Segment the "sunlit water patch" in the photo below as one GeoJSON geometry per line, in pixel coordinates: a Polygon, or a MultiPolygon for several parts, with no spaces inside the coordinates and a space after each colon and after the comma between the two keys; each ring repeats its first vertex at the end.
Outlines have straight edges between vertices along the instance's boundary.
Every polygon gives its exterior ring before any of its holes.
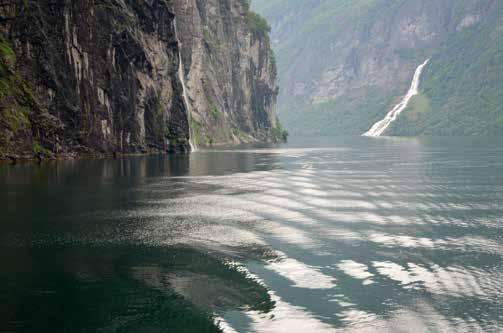
{"type": "Polygon", "coordinates": [[[52,325],[43,308],[55,309],[62,303],[71,313],[52,330],[71,330],[73,323],[86,323],[90,329],[173,329],[172,324],[192,325],[166,315],[176,309],[192,315],[194,328],[211,327],[229,332],[494,332],[503,330],[502,298],[503,272],[503,147],[498,139],[397,139],[339,138],[293,142],[287,145],[231,149],[202,150],[190,155],[137,157],[115,160],[75,161],[39,166],[28,165],[0,166],[0,208],[3,212],[0,239],[5,261],[0,277],[2,297],[0,330],[17,332],[30,325],[52,325]],[[62,296],[71,289],[76,302],[62,296]],[[25,299],[35,306],[24,308],[19,300],[25,299]],[[92,307],[104,297],[102,308],[92,307]],[[95,287],[93,295],[81,292],[95,287]],[[92,310],[84,312],[79,304],[92,310]],[[83,316],[97,317],[93,322],[83,316]]]}

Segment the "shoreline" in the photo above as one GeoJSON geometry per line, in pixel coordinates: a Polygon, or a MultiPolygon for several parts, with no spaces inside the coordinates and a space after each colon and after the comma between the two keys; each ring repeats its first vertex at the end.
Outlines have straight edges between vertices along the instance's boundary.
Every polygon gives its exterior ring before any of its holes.
{"type": "Polygon", "coordinates": [[[74,160],[95,160],[111,158],[115,159],[129,157],[155,155],[171,155],[190,154],[199,150],[228,147],[239,147],[243,145],[258,144],[277,144],[286,143],[288,140],[280,141],[265,141],[255,140],[257,141],[243,142],[218,143],[207,146],[199,146],[199,149],[195,151],[186,148],[180,149],[171,149],[165,150],[155,149],[136,152],[106,152],[102,153],[98,152],[84,152],[84,153],[75,151],[56,155],[45,155],[41,154],[35,155],[23,155],[9,154],[0,156],[0,165],[36,164],[40,164],[48,162],[52,162],[74,160]]]}
{"type": "Polygon", "coordinates": [[[94,160],[107,159],[111,158],[116,159],[127,157],[155,155],[167,155],[186,154],[190,154],[190,151],[177,151],[173,152],[165,151],[154,151],[150,152],[123,153],[121,152],[107,153],[70,153],[53,156],[30,156],[26,155],[22,156],[13,155],[0,157],[0,165],[36,164],[40,164],[48,162],[79,160],[94,160]]]}

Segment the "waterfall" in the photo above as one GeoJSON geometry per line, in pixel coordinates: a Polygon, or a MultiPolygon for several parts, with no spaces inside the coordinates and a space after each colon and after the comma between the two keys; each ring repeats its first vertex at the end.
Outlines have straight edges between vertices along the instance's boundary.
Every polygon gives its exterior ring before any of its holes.
{"type": "Polygon", "coordinates": [[[186,108],[187,114],[187,120],[189,128],[189,144],[191,152],[195,152],[197,149],[196,145],[192,142],[192,135],[190,125],[190,115],[191,113],[186,91],[185,80],[184,70],[183,66],[181,50],[181,43],[178,37],[178,33],[177,28],[176,19],[175,17],[173,22],[174,26],[175,36],[178,46],[178,50],[179,62],[178,74],[182,87],[182,91],[183,101],[186,108]]]}
{"type": "Polygon", "coordinates": [[[365,133],[361,136],[366,136],[377,137],[382,135],[387,129],[407,107],[412,97],[417,96],[420,82],[420,78],[423,70],[430,60],[429,58],[425,62],[418,66],[414,74],[412,82],[409,90],[402,100],[381,120],[376,123],[365,133]]]}
{"type": "Polygon", "coordinates": [[[192,135],[190,125],[190,112],[189,105],[186,92],[185,82],[183,70],[183,65],[180,52],[179,53],[179,67],[178,74],[181,82],[182,88],[182,93],[183,99],[187,112],[187,119],[189,126],[189,143],[191,150],[191,152],[195,152],[197,148],[196,147],[193,143],[192,139],[192,135]]]}

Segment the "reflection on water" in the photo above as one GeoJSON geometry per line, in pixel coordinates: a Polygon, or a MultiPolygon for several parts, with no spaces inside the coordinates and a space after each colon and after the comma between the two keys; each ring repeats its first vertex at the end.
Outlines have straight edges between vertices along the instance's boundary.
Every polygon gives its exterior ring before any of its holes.
{"type": "Polygon", "coordinates": [[[293,283],[293,286],[300,288],[313,289],[331,289],[335,287],[334,281],[335,279],[322,273],[318,270],[316,268],[310,267],[292,258],[288,258],[284,259],[280,259],[279,261],[273,262],[267,265],[266,268],[271,270],[293,283]]]}
{"type": "Polygon", "coordinates": [[[503,269],[503,148],[500,138],[393,139],[341,138],[304,140],[283,146],[209,150],[187,155],[138,157],[115,160],[71,161],[40,165],[0,166],[0,207],[2,214],[0,241],[5,259],[0,278],[2,300],[0,330],[23,331],[42,325],[71,329],[72,321],[88,328],[143,331],[185,326],[197,331],[215,329],[205,311],[213,312],[222,330],[230,332],[456,332],[503,331],[502,297],[503,269]],[[70,317],[59,324],[46,318],[70,317]],[[95,290],[92,298],[84,290],[95,290]]]}

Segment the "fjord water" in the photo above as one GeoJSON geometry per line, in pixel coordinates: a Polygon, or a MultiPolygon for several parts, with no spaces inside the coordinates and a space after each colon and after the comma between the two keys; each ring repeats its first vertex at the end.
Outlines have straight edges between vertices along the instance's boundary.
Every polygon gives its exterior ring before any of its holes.
{"type": "Polygon", "coordinates": [[[38,165],[0,166],[0,258],[0,331],[144,332],[159,331],[213,332],[212,319],[227,332],[495,332],[503,330],[503,151],[502,138],[356,138],[292,139],[291,144],[201,151],[188,155],[130,157],[125,159],[67,161],[38,165]],[[216,320],[204,314],[204,310],[214,313],[216,320]]]}

